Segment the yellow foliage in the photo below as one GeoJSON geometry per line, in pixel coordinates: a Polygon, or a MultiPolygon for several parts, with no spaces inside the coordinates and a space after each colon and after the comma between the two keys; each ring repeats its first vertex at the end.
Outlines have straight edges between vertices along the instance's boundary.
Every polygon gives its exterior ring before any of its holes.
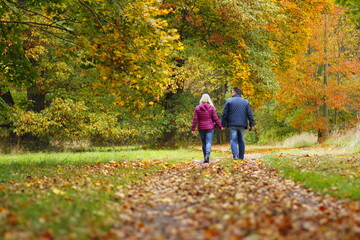
{"type": "Polygon", "coordinates": [[[253,85],[250,81],[246,80],[245,79],[242,83],[241,89],[242,89],[244,96],[251,96],[255,94],[255,90],[253,85]]]}
{"type": "Polygon", "coordinates": [[[125,105],[124,101],[118,101],[117,100],[116,105],[120,106],[124,106],[125,105]]]}
{"type": "Polygon", "coordinates": [[[30,59],[32,59],[36,61],[38,61],[40,57],[48,52],[46,48],[43,46],[38,45],[38,46],[33,47],[25,51],[25,56],[30,59]]]}

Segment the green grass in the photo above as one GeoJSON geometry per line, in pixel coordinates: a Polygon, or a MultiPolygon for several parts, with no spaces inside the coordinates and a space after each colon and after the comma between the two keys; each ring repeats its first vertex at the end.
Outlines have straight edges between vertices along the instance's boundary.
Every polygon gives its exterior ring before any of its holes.
{"type": "MultiPolygon", "coordinates": [[[[138,147],[123,147],[121,148],[98,148],[88,152],[72,153],[40,153],[9,155],[0,155],[0,239],[38,239],[42,236],[50,236],[56,239],[66,236],[66,239],[90,239],[94,236],[106,239],[114,217],[114,212],[118,212],[122,205],[122,200],[127,194],[126,186],[132,183],[140,181],[155,171],[170,167],[177,163],[190,162],[196,159],[202,159],[202,152],[196,149],[160,150],[145,150],[138,147]]],[[[214,151],[211,157],[217,157],[229,154],[214,151]]]]}
{"type": "MultiPolygon", "coordinates": [[[[58,167],[64,165],[68,165],[76,167],[98,162],[108,162],[112,160],[119,161],[150,160],[154,159],[166,161],[172,163],[176,163],[184,161],[190,161],[202,158],[201,153],[193,149],[163,150],[145,150],[129,146],[131,147],[107,148],[98,148],[88,152],[68,153],[30,153],[26,154],[0,155],[0,182],[7,181],[11,179],[18,181],[25,181],[27,176],[38,175],[51,176],[58,167]],[[114,151],[108,151],[112,149],[114,151]]],[[[220,156],[223,153],[212,152],[212,157],[220,156]]]]}
{"type": "Polygon", "coordinates": [[[359,174],[360,167],[359,156],[357,155],[307,155],[295,155],[287,154],[281,157],[274,153],[273,155],[265,157],[266,163],[269,167],[278,169],[279,172],[286,177],[301,183],[305,186],[319,192],[341,198],[349,198],[359,200],[360,198],[360,172],[359,174]]]}

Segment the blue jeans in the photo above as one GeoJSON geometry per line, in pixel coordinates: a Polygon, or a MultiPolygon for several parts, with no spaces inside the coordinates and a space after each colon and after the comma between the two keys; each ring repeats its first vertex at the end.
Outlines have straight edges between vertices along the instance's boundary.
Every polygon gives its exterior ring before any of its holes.
{"type": "Polygon", "coordinates": [[[201,139],[202,145],[202,149],[204,156],[205,157],[210,156],[211,149],[212,145],[212,141],[214,134],[214,130],[200,130],[199,132],[201,139]]]}
{"type": "Polygon", "coordinates": [[[245,142],[244,137],[245,131],[245,127],[238,127],[230,126],[229,129],[230,144],[232,152],[234,158],[244,159],[245,149],[245,142]]]}

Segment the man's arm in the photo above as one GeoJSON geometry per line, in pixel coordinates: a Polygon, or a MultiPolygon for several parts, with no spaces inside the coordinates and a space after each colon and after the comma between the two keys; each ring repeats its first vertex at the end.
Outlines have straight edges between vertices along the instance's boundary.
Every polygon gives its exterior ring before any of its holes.
{"type": "Polygon", "coordinates": [[[255,125],[255,123],[253,115],[251,109],[250,102],[247,107],[247,117],[249,121],[249,130],[251,130],[255,125]]]}

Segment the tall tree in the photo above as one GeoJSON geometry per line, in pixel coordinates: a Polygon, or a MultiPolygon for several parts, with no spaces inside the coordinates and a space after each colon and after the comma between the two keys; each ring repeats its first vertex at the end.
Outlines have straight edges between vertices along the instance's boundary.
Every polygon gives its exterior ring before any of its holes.
{"type": "MultiPolygon", "coordinates": [[[[279,81],[281,86],[281,90],[277,96],[280,105],[284,106],[282,114],[286,120],[293,125],[305,130],[318,130],[320,141],[325,132],[331,129],[327,122],[333,123],[329,118],[328,111],[332,112],[342,110],[347,112],[356,110],[358,106],[358,95],[357,90],[350,90],[349,86],[354,89],[359,89],[358,79],[360,68],[360,63],[355,56],[360,51],[356,43],[358,34],[354,26],[350,22],[345,20],[344,9],[338,7],[330,2],[325,5],[322,16],[318,16],[317,21],[312,21],[310,26],[311,34],[308,43],[308,49],[306,54],[298,56],[295,60],[293,66],[279,74],[279,81]],[[348,34],[348,38],[343,37],[348,34]],[[285,117],[291,115],[293,117],[285,117]]],[[[350,122],[355,120],[352,118],[344,120],[350,122]]]]}

